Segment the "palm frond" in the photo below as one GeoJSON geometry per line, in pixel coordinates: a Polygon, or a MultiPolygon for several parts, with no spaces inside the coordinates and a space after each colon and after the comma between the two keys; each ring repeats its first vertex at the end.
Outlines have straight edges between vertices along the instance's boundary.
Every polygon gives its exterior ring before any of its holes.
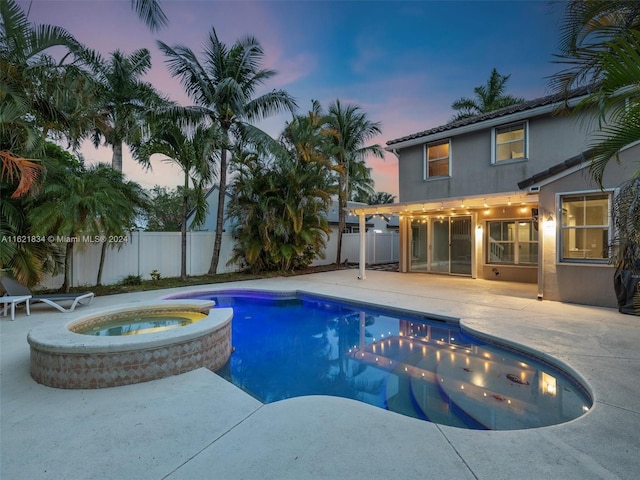
{"type": "Polygon", "coordinates": [[[149,27],[152,32],[157,32],[163,27],[167,26],[169,22],[167,17],[157,0],[131,0],[131,6],[132,8],[143,22],[149,27]]]}

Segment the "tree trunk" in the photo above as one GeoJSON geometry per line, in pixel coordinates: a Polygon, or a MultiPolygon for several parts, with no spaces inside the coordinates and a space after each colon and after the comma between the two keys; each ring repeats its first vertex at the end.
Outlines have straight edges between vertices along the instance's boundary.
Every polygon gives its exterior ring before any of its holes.
{"type": "Polygon", "coordinates": [[[114,143],[113,147],[112,162],[112,168],[118,172],[122,173],[123,161],[123,145],[122,141],[114,143]]]}
{"type": "Polygon", "coordinates": [[[225,210],[227,163],[227,150],[223,150],[221,156],[219,178],[219,189],[215,236],[213,254],[211,264],[208,273],[210,275],[214,275],[217,273],[221,244],[225,210]]]}
{"type": "Polygon", "coordinates": [[[64,272],[64,280],[60,290],[64,293],[68,293],[70,286],[70,273],[73,251],[73,242],[67,242],[65,251],[64,272]]]}
{"type": "Polygon", "coordinates": [[[96,286],[101,286],[101,279],[103,271],[104,263],[106,256],[107,243],[106,241],[102,243],[101,249],[101,253],[100,257],[99,266],[96,282],[96,286]]]}
{"type": "Polygon", "coordinates": [[[183,282],[187,280],[186,264],[187,242],[187,226],[188,200],[188,177],[186,177],[182,206],[182,214],[181,237],[181,270],[180,277],[183,282]]]}

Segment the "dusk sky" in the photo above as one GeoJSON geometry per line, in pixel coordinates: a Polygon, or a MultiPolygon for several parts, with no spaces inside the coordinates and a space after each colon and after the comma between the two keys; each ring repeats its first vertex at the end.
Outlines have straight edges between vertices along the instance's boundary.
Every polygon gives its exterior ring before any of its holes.
{"type": "MultiPolygon", "coordinates": [[[[81,42],[106,56],[116,49],[129,53],[138,48],[148,48],[152,53],[153,68],[147,79],[160,91],[182,104],[191,104],[177,80],[170,77],[155,41],[160,40],[172,46],[182,44],[199,53],[211,30],[215,28],[221,40],[229,45],[247,34],[256,37],[265,50],[265,67],[279,72],[264,89],[286,89],[297,101],[300,113],[308,112],[312,99],[318,99],[325,108],[336,99],[361,106],[370,120],[380,122],[383,134],[374,141],[383,146],[389,140],[446,123],[453,115],[450,104],[461,96],[472,96],[474,87],[485,83],[493,67],[503,74],[511,74],[507,93],[529,99],[548,94],[548,76],[562,68],[552,62],[558,43],[558,29],[564,13],[562,2],[534,1],[269,1],[160,0],[170,25],[152,34],[131,9],[129,0],[20,0],[19,5],[26,10],[30,7],[29,19],[33,22],[63,26],[81,42]]],[[[152,172],[146,172],[134,163],[127,151],[124,160],[124,173],[147,189],[156,184],[173,187],[180,183],[179,170],[154,160],[152,172]]],[[[397,159],[389,152],[384,161],[370,158],[376,190],[398,194],[397,159]]],[[[111,161],[111,151],[86,145],[82,151],[88,161],[111,161]]],[[[280,115],[259,125],[274,137],[280,133],[290,115],[280,115]]]]}

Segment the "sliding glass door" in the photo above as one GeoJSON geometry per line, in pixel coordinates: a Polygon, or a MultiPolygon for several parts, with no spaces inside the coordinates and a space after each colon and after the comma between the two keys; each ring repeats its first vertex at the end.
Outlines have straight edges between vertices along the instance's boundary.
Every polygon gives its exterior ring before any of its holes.
{"type": "Polygon", "coordinates": [[[427,243],[428,239],[427,234],[427,222],[422,220],[411,220],[411,249],[410,270],[418,272],[427,272],[427,243]]]}
{"type": "Polygon", "coordinates": [[[430,271],[433,273],[444,273],[460,275],[471,275],[471,253],[472,249],[471,236],[471,218],[467,216],[461,217],[448,217],[433,219],[432,222],[431,266],[430,271]]]}
{"type": "Polygon", "coordinates": [[[433,235],[432,239],[431,272],[436,273],[449,273],[450,253],[449,236],[450,222],[448,217],[444,218],[434,219],[432,223],[432,229],[433,235]]]}

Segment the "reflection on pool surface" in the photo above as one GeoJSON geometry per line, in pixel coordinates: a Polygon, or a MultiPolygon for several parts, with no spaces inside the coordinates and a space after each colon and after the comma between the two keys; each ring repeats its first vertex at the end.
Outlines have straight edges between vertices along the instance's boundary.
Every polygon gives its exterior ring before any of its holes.
{"type": "Polygon", "coordinates": [[[185,326],[193,323],[205,318],[205,314],[199,312],[187,311],[172,311],[170,312],[151,313],[147,312],[135,314],[117,315],[110,317],[105,317],[103,321],[97,324],[91,324],[84,328],[73,329],[75,333],[98,336],[124,336],[151,333],[162,331],[185,326]]]}
{"type": "Polygon", "coordinates": [[[212,293],[193,295],[188,297],[213,299],[219,307],[233,307],[232,337],[235,350],[226,366],[218,373],[263,402],[268,403],[296,396],[323,394],[352,398],[406,415],[443,424],[466,428],[503,430],[539,427],[569,421],[588,411],[592,402],[586,390],[556,368],[532,357],[468,336],[455,324],[424,319],[417,316],[375,310],[304,295],[294,297],[253,292],[241,293],[235,291],[228,294],[212,293]]]}

